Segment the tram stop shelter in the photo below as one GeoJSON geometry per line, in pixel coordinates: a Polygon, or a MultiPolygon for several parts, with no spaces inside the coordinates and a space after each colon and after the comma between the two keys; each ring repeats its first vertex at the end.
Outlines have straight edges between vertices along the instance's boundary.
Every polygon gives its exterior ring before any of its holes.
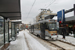
{"type": "MultiPolygon", "coordinates": [[[[12,39],[12,37],[11,32],[12,34],[11,29],[12,31],[11,27],[9,27],[11,22],[9,21],[12,20],[20,20],[21,19],[21,15],[20,4],[20,0],[0,0],[0,50],[4,50],[8,47],[10,43],[10,39],[12,39]],[[9,24],[9,22],[10,22],[10,23],[9,24]],[[9,28],[10,28],[10,29],[9,30],[9,28]]],[[[15,32],[15,31],[14,30],[14,32],[15,32]]]]}
{"type": "Polygon", "coordinates": [[[11,21],[11,36],[12,40],[16,40],[16,37],[19,32],[19,24],[23,24],[22,23],[21,21],[11,21]]]}

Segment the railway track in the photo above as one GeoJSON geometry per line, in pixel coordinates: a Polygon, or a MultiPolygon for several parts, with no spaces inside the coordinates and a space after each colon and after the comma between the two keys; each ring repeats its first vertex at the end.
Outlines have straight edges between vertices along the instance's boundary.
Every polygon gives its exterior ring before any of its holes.
{"type": "Polygon", "coordinates": [[[74,50],[75,48],[75,46],[72,45],[62,41],[57,40],[59,41],[57,41],[53,42],[55,41],[50,41],[51,43],[63,49],[64,50],[74,50]]]}
{"type": "Polygon", "coordinates": [[[59,40],[58,41],[71,45],[75,47],[75,45],[71,43],[65,41],[59,40]]]}
{"type": "Polygon", "coordinates": [[[60,48],[60,50],[66,50],[64,48],[53,43],[49,41],[50,43],[60,48]]]}
{"type": "Polygon", "coordinates": [[[24,34],[25,39],[28,49],[29,50],[30,50],[30,47],[28,43],[27,39],[25,35],[25,32],[24,34]]]}
{"type": "MultiPolygon", "coordinates": [[[[75,49],[75,45],[74,45],[70,43],[59,40],[58,41],[54,41],[44,40],[38,37],[34,36],[35,35],[28,33],[33,37],[38,38],[38,39],[40,43],[40,39],[41,40],[45,42],[50,43],[50,46],[57,48],[56,50],[71,50],[75,49]]],[[[41,43],[42,43],[42,42],[41,41],[41,43]]]]}

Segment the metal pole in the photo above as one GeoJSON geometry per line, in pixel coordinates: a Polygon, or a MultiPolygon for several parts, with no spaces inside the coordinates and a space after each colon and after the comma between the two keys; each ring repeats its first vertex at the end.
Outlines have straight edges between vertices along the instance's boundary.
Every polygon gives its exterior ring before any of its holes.
{"type": "MultiPolygon", "coordinates": [[[[74,5],[74,17],[75,15],[75,3],[74,5]]],[[[75,37],[75,31],[73,29],[74,35],[74,39],[75,37]]],[[[74,23],[74,25],[75,25],[75,24],[74,23]]]]}
{"type": "Polygon", "coordinates": [[[11,39],[12,37],[12,21],[11,23],[11,39]]]}
{"type": "Polygon", "coordinates": [[[8,23],[8,42],[10,42],[9,37],[10,39],[9,34],[9,20],[8,23]]]}
{"type": "Polygon", "coordinates": [[[16,34],[17,36],[16,29],[16,23],[15,26],[15,40],[16,38],[16,34]]]}
{"type": "Polygon", "coordinates": [[[62,18],[63,28],[64,26],[63,31],[64,29],[63,34],[63,38],[65,39],[66,32],[65,23],[65,17],[63,13],[66,11],[62,10],[62,18]]]}
{"type": "Polygon", "coordinates": [[[4,45],[5,43],[5,17],[4,19],[4,45]]]}
{"type": "Polygon", "coordinates": [[[15,22],[14,25],[14,29],[15,39],[16,41],[16,35],[15,26],[15,22]]]}

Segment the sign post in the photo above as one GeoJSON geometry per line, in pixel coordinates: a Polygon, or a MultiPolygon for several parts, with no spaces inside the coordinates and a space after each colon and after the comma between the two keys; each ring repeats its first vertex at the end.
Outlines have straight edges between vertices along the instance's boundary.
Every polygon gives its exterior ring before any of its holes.
{"type": "MultiPolygon", "coordinates": [[[[60,26],[62,24],[60,24],[61,22],[64,26],[65,22],[65,13],[64,9],[58,12],[57,13],[57,19],[59,23],[60,26]]],[[[62,27],[61,32],[62,34],[63,32],[63,37],[65,40],[65,35],[66,31],[65,27],[62,26],[61,29],[62,27]]]]}
{"type": "MultiPolygon", "coordinates": [[[[75,3],[74,5],[74,17],[75,15],[75,3]]],[[[75,37],[75,31],[74,33],[74,39],[75,37]]]]}
{"type": "Polygon", "coordinates": [[[74,5],[74,17],[75,15],[75,3],[74,5]]]}
{"type": "Polygon", "coordinates": [[[63,24],[65,21],[65,10],[64,9],[58,12],[57,13],[57,17],[58,23],[60,20],[63,24]]]}

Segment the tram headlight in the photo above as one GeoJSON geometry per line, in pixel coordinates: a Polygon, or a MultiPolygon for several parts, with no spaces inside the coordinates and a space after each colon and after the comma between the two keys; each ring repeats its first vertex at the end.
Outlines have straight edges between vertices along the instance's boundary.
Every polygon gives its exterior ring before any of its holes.
{"type": "Polygon", "coordinates": [[[52,33],[51,35],[53,35],[52,33]]]}
{"type": "Polygon", "coordinates": [[[57,34],[56,33],[56,35],[57,35],[57,34]]]}

